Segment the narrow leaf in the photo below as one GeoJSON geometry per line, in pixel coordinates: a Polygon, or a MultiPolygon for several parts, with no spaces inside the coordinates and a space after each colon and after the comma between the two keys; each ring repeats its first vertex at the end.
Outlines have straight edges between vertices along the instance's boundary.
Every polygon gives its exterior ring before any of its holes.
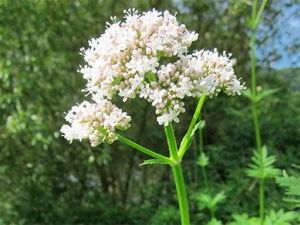
{"type": "Polygon", "coordinates": [[[242,92],[242,96],[243,96],[251,100],[252,100],[253,97],[250,89],[246,89],[246,90],[242,92]]]}
{"type": "Polygon", "coordinates": [[[203,129],[205,126],[205,121],[202,120],[198,122],[194,127],[190,135],[190,136],[185,135],[180,145],[181,147],[182,143],[184,143],[186,141],[188,142],[187,146],[185,150],[186,151],[191,145],[193,138],[193,137],[195,133],[198,129],[203,129]]]}
{"type": "Polygon", "coordinates": [[[139,165],[140,166],[148,165],[159,164],[168,164],[168,163],[159,159],[148,159],[150,160],[145,160],[144,162],[139,165]]]}
{"type": "Polygon", "coordinates": [[[262,99],[275,93],[279,91],[280,89],[278,88],[276,89],[267,89],[257,93],[256,100],[255,98],[256,102],[258,102],[262,100],[262,99]]]}

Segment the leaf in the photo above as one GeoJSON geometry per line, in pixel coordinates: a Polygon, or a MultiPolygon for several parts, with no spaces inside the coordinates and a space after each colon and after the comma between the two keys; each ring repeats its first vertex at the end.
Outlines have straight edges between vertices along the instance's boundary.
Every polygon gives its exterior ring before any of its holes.
{"type": "Polygon", "coordinates": [[[211,203],[212,206],[215,207],[224,200],[225,200],[226,197],[224,192],[220,192],[218,193],[217,193],[213,199],[213,201],[211,203]]]}
{"type": "Polygon", "coordinates": [[[198,205],[199,209],[203,209],[206,208],[210,210],[215,211],[217,207],[226,197],[224,193],[225,192],[220,192],[215,195],[212,195],[204,193],[200,193],[197,197],[198,205]]]}
{"type": "Polygon", "coordinates": [[[247,172],[248,176],[256,178],[261,179],[271,178],[276,176],[280,173],[279,169],[275,168],[274,166],[275,160],[276,162],[275,156],[268,156],[268,154],[266,146],[261,147],[261,153],[257,150],[254,151],[254,155],[252,158],[252,162],[246,172],[247,172]]]}
{"type": "Polygon", "coordinates": [[[285,194],[287,197],[285,200],[292,203],[295,203],[297,207],[300,207],[300,178],[298,177],[288,176],[286,173],[285,176],[281,177],[277,177],[276,180],[277,183],[284,188],[285,188],[285,194]]]}
{"type": "Polygon", "coordinates": [[[192,131],[190,137],[190,139],[194,136],[195,132],[199,129],[203,129],[205,126],[205,121],[204,120],[200,120],[195,126],[192,131]]]}
{"type": "Polygon", "coordinates": [[[281,89],[277,88],[275,89],[266,89],[256,93],[256,97],[255,94],[254,96],[250,89],[247,89],[244,91],[242,93],[243,96],[257,103],[261,101],[262,99],[275,93],[279,91],[281,89]]]}
{"type": "Polygon", "coordinates": [[[206,121],[202,120],[198,122],[194,127],[190,135],[188,136],[187,137],[187,133],[184,137],[180,145],[181,147],[182,143],[183,143],[187,140],[188,143],[186,148],[185,151],[188,150],[192,143],[193,137],[195,133],[198,129],[203,129],[205,126],[205,122],[206,121]]]}
{"type": "Polygon", "coordinates": [[[270,211],[269,215],[266,216],[265,223],[263,224],[268,225],[291,225],[293,221],[297,218],[297,214],[294,212],[285,212],[281,209],[277,212],[273,210],[270,211]]]}
{"type": "Polygon", "coordinates": [[[198,160],[197,164],[201,166],[202,167],[206,167],[207,166],[209,162],[209,158],[206,156],[204,152],[202,152],[198,160]]]}
{"type": "Polygon", "coordinates": [[[245,91],[242,91],[242,96],[243,96],[251,100],[252,98],[252,94],[250,89],[246,89],[245,91]]]}
{"type": "Polygon", "coordinates": [[[259,225],[260,223],[260,222],[259,218],[254,217],[250,217],[246,214],[240,214],[242,215],[237,214],[233,216],[234,222],[229,223],[229,225],[259,225]]]}
{"type": "Polygon", "coordinates": [[[159,164],[168,164],[168,163],[163,161],[159,159],[148,159],[150,160],[145,160],[144,162],[139,165],[140,166],[148,165],[159,164]]]}
{"type": "Polygon", "coordinates": [[[212,219],[211,219],[209,223],[206,225],[222,225],[222,223],[215,218],[214,218],[212,219]]]}
{"type": "MultiPolygon", "coordinates": [[[[297,218],[297,216],[296,212],[285,212],[281,209],[278,211],[271,210],[269,214],[267,214],[265,220],[264,225],[291,225],[297,218]]],[[[243,215],[235,215],[233,216],[234,220],[234,222],[228,224],[231,225],[260,225],[260,219],[256,217],[250,217],[246,214],[241,214],[243,215]]]]}
{"type": "Polygon", "coordinates": [[[262,99],[275,93],[279,91],[280,89],[278,88],[276,89],[267,89],[257,93],[256,100],[255,98],[256,102],[258,102],[262,100],[262,99]]]}

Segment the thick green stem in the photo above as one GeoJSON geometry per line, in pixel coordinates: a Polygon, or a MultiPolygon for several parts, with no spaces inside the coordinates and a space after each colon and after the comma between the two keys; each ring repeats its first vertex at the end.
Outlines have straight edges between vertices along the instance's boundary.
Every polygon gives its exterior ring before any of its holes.
{"type": "Polygon", "coordinates": [[[190,225],[190,221],[188,204],[187,197],[183,175],[182,169],[180,163],[179,163],[176,165],[172,166],[172,170],[174,178],[176,189],[179,206],[180,210],[181,220],[181,225],[190,225]]]}
{"type": "Polygon", "coordinates": [[[168,126],[164,126],[165,132],[167,139],[168,144],[170,153],[170,155],[172,159],[177,161],[178,159],[178,153],[176,140],[174,130],[172,125],[171,122],[168,126]]]}
{"type": "Polygon", "coordinates": [[[177,163],[172,165],[172,170],[175,184],[176,190],[179,206],[181,218],[181,225],[190,225],[190,221],[188,204],[187,197],[182,169],[181,166],[181,162],[178,156],[178,152],[176,140],[172,124],[167,125],[169,126],[165,126],[165,132],[167,139],[170,153],[171,159],[176,161],[177,163]]]}
{"type": "Polygon", "coordinates": [[[125,144],[150,156],[157,159],[161,160],[163,162],[167,163],[171,165],[174,164],[174,160],[173,160],[155,152],[144,147],[134,142],[123,136],[119,134],[117,134],[118,138],[118,140],[125,144]]]}

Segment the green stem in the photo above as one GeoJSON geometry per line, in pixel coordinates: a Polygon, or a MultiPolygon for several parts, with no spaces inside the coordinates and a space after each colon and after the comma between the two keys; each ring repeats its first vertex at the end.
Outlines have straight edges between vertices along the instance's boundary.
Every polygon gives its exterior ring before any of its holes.
{"type": "Polygon", "coordinates": [[[174,160],[173,160],[155,152],[144,147],[134,142],[123,136],[119,134],[117,134],[118,138],[118,140],[127,145],[148,155],[152,157],[160,160],[171,165],[174,164],[174,160]]]}
{"type": "MultiPolygon", "coordinates": [[[[259,153],[261,159],[263,158],[262,154],[263,154],[262,150],[261,137],[259,123],[259,118],[258,114],[257,105],[255,101],[256,97],[256,71],[255,66],[256,68],[255,57],[255,49],[254,51],[255,46],[254,45],[255,41],[255,37],[254,30],[251,36],[250,46],[251,50],[251,76],[252,97],[252,104],[251,102],[252,108],[252,113],[254,128],[256,144],[256,147],[259,153]]],[[[264,223],[264,207],[265,207],[264,203],[265,201],[263,180],[260,180],[259,201],[259,206],[260,224],[263,225],[264,223]]]]}
{"type": "MultiPolygon", "coordinates": [[[[257,110],[257,106],[255,102],[252,102],[252,112],[254,128],[256,144],[256,147],[259,152],[262,153],[261,135],[260,132],[259,119],[257,110]]],[[[262,159],[262,155],[260,155],[261,157],[262,159]]]]}
{"type": "Polygon", "coordinates": [[[217,218],[215,216],[215,211],[212,209],[210,209],[211,217],[212,220],[217,218]]]}
{"type": "MultiPolygon", "coordinates": [[[[198,163],[193,163],[194,171],[194,183],[196,183],[197,185],[199,176],[200,172],[199,174],[199,170],[198,166],[199,167],[198,163]]],[[[199,156],[198,151],[198,146],[196,142],[193,142],[193,149],[195,149],[193,158],[194,157],[195,160],[196,158],[196,160],[199,159],[200,154],[199,156]]]]}
{"type": "MultiPolygon", "coordinates": [[[[199,142],[200,158],[203,153],[204,153],[204,149],[203,132],[203,127],[201,130],[200,128],[198,132],[199,136],[199,142]]],[[[209,188],[208,183],[206,168],[206,166],[201,166],[201,169],[204,181],[205,188],[207,189],[209,188]]],[[[199,122],[201,119],[201,112],[199,116],[199,122]]]]}
{"type": "Polygon", "coordinates": [[[268,0],[263,0],[263,2],[262,2],[258,11],[255,18],[255,22],[254,26],[257,27],[258,23],[259,24],[261,16],[266,5],[268,0]]]}
{"type": "Polygon", "coordinates": [[[186,192],[182,169],[180,163],[176,164],[177,165],[172,166],[172,170],[174,178],[176,189],[179,206],[180,210],[181,220],[181,225],[190,225],[189,209],[188,207],[187,196],[186,192]]]}
{"type": "Polygon", "coordinates": [[[205,188],[208,189],[209,189],[208,181],[207,176],[206,167],[201,167],[203,177],[204,181],[205,188]]]}
{"type": "Polygon", "coordinates": [[[260,179],[259,186],[259,201],[260,209],[259,207],[260,215],[260,221],[261,225],[265,224],[264,223],[264,215],[265,207],[264,209],[265,203],[265,190],[264,179],[260,179]]]}
{"type": "Polygon", "coordinates": [[[167,138],[171,159],[175,160],[177,163],[172,165],[172,170],[175,184],[178,201],[180,211],[181,219],[181,225],[190,225],[189,209],[188,205],[187,196],[186,192],[184,179],[182,170],[181,166],[181,162],[178,157],[178,153],[176,140],[172,124],[167,125],[169,126],[165,126],[165,133],[167,138]]]}
{"type": "Polygon", "coordinates": [[[172,159],[177,161],[178,159],[178,150],[174,131],[173,127],[171,123],[170,122],[168,126],[164,126],[165,132],[167,139],[168,144],[170,153],[170,155],[172,159]]]}
{"type": "MultiPolygon", "coordinates": [[[[259,118],[256,100],[257,93],[256,86],[256,55],[255,53],[256,29],[260,21],[261,16],[265,7],[267,3],[267,0],[263,0],[257,12],[257,0],[253,0],[251,19],[251,26],[250,49],[251,71],[251,85],[252,99],[251,103],[252,113],[256,143],[256,147],[260,155],[260,159],[263,159],[262,144],[259,124],[259,118]]],[[[265,195],[264,179],[260,179],[259,184],[259,206],[260,224],[263,225],[264,223],[265,200],[265,195]]]]}
{"type": "MultiPolygon", "coordinates": [[[[199,137],[199,146],[200,154],[204,152],[204,148],[203,135],[203,128],[199,129],[199,133],[198,131],[199,137]]],[[[199,115],[199,121],[201,121],[201,115],[199,115]]]]}
{"type": "Polygon", "coordinates": [[[179,158],[181,159],[183,156],[185,152],[189,142],[189,137],[190,137],[193,130],[198,119],[203,105],[206,97],[206,95],[202,95],[198,103],[195,111],[188,129],[185,137],[180,146],[179,151],[179,158]]]}
{"type": "Polygon", "coordinates": [[[253,23],[256,17],[257,7],[257,1],[259,0],[253,0],[252,7],[252,12],[251,16],[252,28],[254,28],[254,24],[253,23]]]}

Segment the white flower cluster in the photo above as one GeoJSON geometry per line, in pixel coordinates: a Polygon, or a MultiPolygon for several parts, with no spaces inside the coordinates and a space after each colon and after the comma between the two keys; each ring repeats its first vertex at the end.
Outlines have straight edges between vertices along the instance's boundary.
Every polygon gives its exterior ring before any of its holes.
{"type": "MultiPolygon", "coordinates": [[[[243,88],[236,76],[233,69],[233,62],[224,52],[221,56],[217,51],[197,51],[192,54],[188,54],[188,49],[193,41],[198,39],[198,33],[188,31],[185,25],[178,23],[176,18],[167,11],[161,12],[154,10],[140,14],[134,9],[125,12],[124,21],[117,21],[114,17],[101,37],[89,40],[89,48],[81,50],[86,64],[80,70],[87,82],[86,91],[91,94],[96,104],[109,101],[116,95],[120,96],[124,102],[128,99],[137,97],[145,99],[155,107],[158,124],[167,125],[172,121],[179,122],[179,114],[185,111],[183,98],[188,97],[199,97],[204,94],[211,96],[217,95],[222,90],[231,95],[238,94],[243,88]]],[[[128,116],[120,113],[120,117],[124,117],[124,121],[129,122],[128,116]]],[[[79,132],[78,136],[72,134],[73,139],[82,139],[79,132]]],[[[94,107],[101,110],[99,107],[94,107]]]]}
{"type": "Polygon", "coordinates": [[[63,132],[65,138],[71,142],[76,139],[81,141],[83,139],[89,139],[92,146],[96,146],[102,142],[109,143],[114,142],[117,138],[115,131],[117,130],[126,130],[130,125],[129,123],[131,119],[127,114],[123,112],[109,101],[107,100],[103,100],[98,103],[92,103],[85,101],[79,105],[73,106],[66,116],[66,120],[71,124],[69,125],[64,125],[61,129],[62,134],[63,132]]]}

